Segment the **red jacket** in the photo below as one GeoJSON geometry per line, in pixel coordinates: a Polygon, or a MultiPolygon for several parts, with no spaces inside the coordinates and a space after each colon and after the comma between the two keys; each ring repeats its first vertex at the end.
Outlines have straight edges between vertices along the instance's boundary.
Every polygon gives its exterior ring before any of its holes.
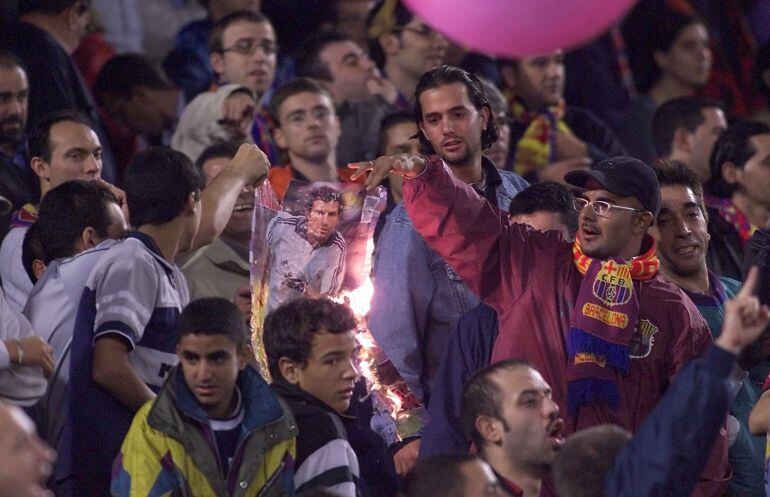
{"type": "MultiPolygon", "coordinates": [[[[639,322],[632,344],[631,371],[618,382],[621,404],[616,411],[600,404],[583,405],[574,417],[567,414],[566,341],[570,316],[583,278],[574,265],[571,244],[562,241],[558,232],[540,232],[521,224],[509,223],[508,217],[476,194],[471,187],[456,179],[437,157],[430,157],[430,164],[420,177],[404,183],[404,205],[415,226],[433,250],[439,253],[481,299],[496,310],[499,316],[500,331],[492,352],[492,362],[513,358],[524,359],[532,363],[551,386],[554,400],[559,404],[570,432],[603,423],[614,423],[632,431],[636,430],[658,402],[674,376],[685,363],[704,352],[712,341],[708,326],[690,300],[676,287],[657,276],[647,281],[634,283],[640,305],[639,322]]],[[[721,436],[696,493],[699,497],[723,495],[729,478],[726,438],[721,436]]]]}

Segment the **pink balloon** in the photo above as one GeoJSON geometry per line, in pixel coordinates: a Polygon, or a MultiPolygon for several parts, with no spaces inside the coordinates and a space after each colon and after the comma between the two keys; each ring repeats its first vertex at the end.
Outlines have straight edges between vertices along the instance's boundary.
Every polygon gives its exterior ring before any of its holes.
{"type": "Polygon", "coordinates": [[[425,20],[430,25],[460,45],[486,54],[513,58],[550,52],[558,48],[571,48],[588,41],[604,32],[625,13],[629,10],[636,0],[404,0],[412,12],[425,20]]]}

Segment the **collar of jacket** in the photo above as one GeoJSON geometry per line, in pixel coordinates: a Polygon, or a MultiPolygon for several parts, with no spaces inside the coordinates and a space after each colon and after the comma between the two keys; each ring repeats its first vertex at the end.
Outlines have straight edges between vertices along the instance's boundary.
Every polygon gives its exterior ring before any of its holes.
{"type": "MultiPolygon", "coordinates": [[[[148,422],[151,426],[176,438],[183,438],[185,430],[183,419],[175,415],[175,411],[206,426],[210,425],[208,417],[187,385],[181,370],[181,366],[176,366],[171,371],[168,379],[153,405],[148,416],[148,422]]],[[[237,384],[241,391],[244,404],[244,415],[241,433],[248,433],[281,418],[284,413],[282,406],[265,381],[252,366],[247,366],[238,376],[237,384]]]]}
{"type": "MultiPolygon", "coordinates": [[[[147,424],[152,428],[181,443],[192,462],[207,479],[217,495],[229,495],[232,474],[222,475],[215,438],[207,416],[184,381],[179,365],[172,369],[168,379],[152,406],[147,416],[147,424]]],[[[279,400],[256,370],[248,366],[239,374],[237,383],[241,391],[244,404],[244,417],[241,427],[238,447],[233,465],[239,478],[259,469],[264,457],[264,450],[281,441],[296,437],[297,433],[296,423],[287,406],[279,400]],[[263,437],[250,436],[255,432],[265,432],[263,437]]]]}
{"type": "Polygon", "coordinates": [[[302,389],[290,383],[283,378],[278,378],[273,381],[272,386],[273,390],[288,400],[306,403],[325,410],[338,416],[345,419],[355,419],[355,416],[344,413],[340,413],[316,397],[302,389]]]}

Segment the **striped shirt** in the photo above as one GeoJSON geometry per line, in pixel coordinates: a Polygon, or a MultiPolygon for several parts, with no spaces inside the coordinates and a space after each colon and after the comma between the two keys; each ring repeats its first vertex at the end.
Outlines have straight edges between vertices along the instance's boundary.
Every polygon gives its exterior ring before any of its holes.
{"type": "Polygon", "coordinates": [[[360,473],[358,458],[347,438],[347,434],[340,418],[340,414],[311,394],[295,385],[290,384],[282,377],[272,383],[273,390],[280,395],[290,408],[297,424],[299,432],[297,438],[296,469],[294,475],[294,485],[297,494],[316,488],[321,488],[341,497],[360,497],[361,493],[359,485],[360,473]]]}
{"type": "Polygon", "coordinates": [[[118,242],[114,240],[105,240],[97,246],[69,258],[57,259],[50,263],[41,277],[32,289],[23,312],[32,325],[34,332],[53,347],[55,363],[54,375],[48,380],[48,388],[45,394],[32,410],[32,415],[37,425],[40,436],[51,445],[56,447],[63,427],[65,411],[69,394],[69,377],[70,351],[73,329],[80,299],[88,277],[98,260],[107,250],[118,242]]]}
{"type": "Polygon", "coordinates": [[[78,308],[71,347],[69,416],[59,445],[60,456],[55,478],[73,476],[82,484],[107,494],[112,463],[129,428],[134,414],[94,381],[92,376],[94,344],[101,336],[121,337],[130,349],[128,358],[136,373],[153,391],[158,392],[168,372],[179,361],[175,354],[177,321],[182,309],[189,300],[187,285],[179,268],[164,259],[151,237],[135,231],[103,254],[88,278],[78,308]]]}
{"type": "Polygon", "coordinates": [[[307,239],[307,218],[303,216],[294,216],[285,212],[280,212],[269,222],[267,230],[267,239],[270,252],[269,293],[267,311],[270,312],[285,302],[301,297],[309,289],[313,294],[332,295],[340,291],[345,273],[346,243],[339,231],[335,231],[325,243],[319,246],[313,246],[307,239]]]}

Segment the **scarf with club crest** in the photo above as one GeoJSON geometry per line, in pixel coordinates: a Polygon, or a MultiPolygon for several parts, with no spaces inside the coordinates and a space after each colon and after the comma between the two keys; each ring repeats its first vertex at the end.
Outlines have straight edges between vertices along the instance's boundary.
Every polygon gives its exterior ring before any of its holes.
{"type": "Polygon", "coordinates": [[[567,344],[569,360],[567,372],[568,390],[568,407],[571,413],[576,413],[580,405],[591,402],[604,402],[615,408],[620,401],[616,382],[618,374],[627,374],[630,367],[629,344],[637,324],[639,309],[639,303],[634,290],[634,280],[640,281],[649,280],[657,273],[659,265],[654,240],[645,253],[628,261],[617,258],[602,260],[594,259],[583,253],[579,241],[573,243],[573,261],[579,272],[584,276],[570,320],[567,344]]]}

